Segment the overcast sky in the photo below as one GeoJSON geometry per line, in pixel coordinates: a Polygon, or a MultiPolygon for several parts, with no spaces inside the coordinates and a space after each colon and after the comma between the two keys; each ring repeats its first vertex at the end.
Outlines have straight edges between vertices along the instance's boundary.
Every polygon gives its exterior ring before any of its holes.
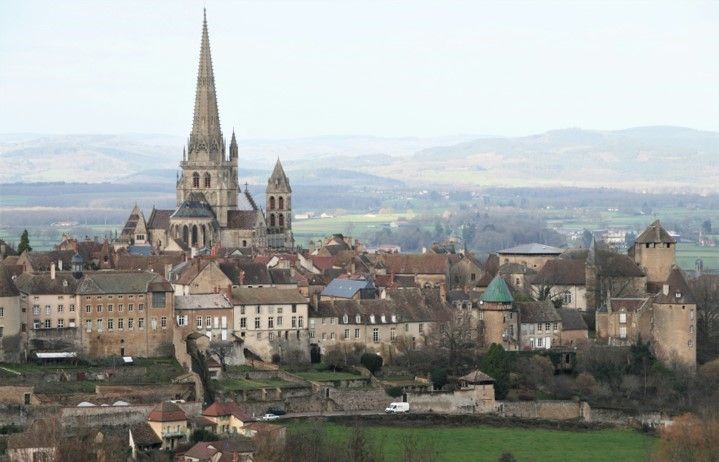
{"type": "MultiPolygon", "coordinates": [[[[645,125],[675,125],[719,131],[719,2],[558,2],[340,1],[254,1],[232,2],[206,0],[207,12],[222,126],[227,136],[233,125],[239,136],[253,138],[359,134],[386,136],[472,134],[523,135],[556,128],[573,127],[611,129],[645,125]]],[[[200,40],[203,1],[99,1],[75,2],[0,0],[0,132],[101,133],[145,132],[187,135],[190,129],[200,40]]]]}

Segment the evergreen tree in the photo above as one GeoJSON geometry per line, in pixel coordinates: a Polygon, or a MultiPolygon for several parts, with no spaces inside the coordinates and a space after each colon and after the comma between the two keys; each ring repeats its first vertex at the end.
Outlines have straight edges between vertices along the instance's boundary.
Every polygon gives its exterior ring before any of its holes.
{"type": "Polygon", "coordinates": [[[30,251],[32,251],[32,247],[30,245],[29,241],[29,237],[27,229],[25,229],[22,234],[20,240],[20,242],[18,246],[17,251],[18,254],[22,254],[25,250],[30,251]]]}

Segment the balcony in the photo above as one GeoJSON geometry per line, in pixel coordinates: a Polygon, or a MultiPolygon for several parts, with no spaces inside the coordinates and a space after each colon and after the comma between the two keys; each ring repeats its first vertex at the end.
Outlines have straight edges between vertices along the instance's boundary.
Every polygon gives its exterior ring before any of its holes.
{"type": "Polygon", "coordinates": [[[168,431],[163,431],[161,434],[161,438],[166,439],[178,438],[182,438],[186,437],[186,431],[182,430],[166,430],[168,431]]]}

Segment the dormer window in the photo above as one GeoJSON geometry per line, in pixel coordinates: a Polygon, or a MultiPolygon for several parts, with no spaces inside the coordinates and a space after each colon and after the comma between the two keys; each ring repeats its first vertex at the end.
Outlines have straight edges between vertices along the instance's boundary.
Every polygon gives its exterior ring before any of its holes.
{"type": "Polygon", "coordinates": [[[349,315],[345,314],[343,316],[343,323],[346,324],[348,323],[348,316],[349,315]]]}
{"type": "Polygon", "coordinates": [[[391,319],[392,323],[396,323],[397,322],[397,318],[395,314],[391,315],[391,319]]]}
{"type": "Polygon", "coordinates": [[[374,324],[375,322],[375,317],[374,315],[370,315],[370,323],[374,324]]]}
{"type": "Polygon", "coordinates": [[[681,298],[681,294],[682,296],[681,292],[677,291],[675,294],[675,296],[677,299],[681,298]]]}
{"type": "Polygon", "coordinates": [[[358,314],[357,313],[355,320],[357,324],[360,324],[361,322],[361,316],[358,314]]]}
{"type": "Polygon", "coordinates": [[[385,315],[381,315],[381,321],[382,323],[386,323],[386,317],[385,315]]]}

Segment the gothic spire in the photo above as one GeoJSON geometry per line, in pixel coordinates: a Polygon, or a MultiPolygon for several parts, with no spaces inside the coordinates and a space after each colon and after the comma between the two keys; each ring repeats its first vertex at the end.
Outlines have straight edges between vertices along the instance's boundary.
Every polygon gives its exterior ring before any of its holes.
{"type": "Polygon", "coordinates": [[[221,130],[210,47],[206,15],[206,10],[203,10],[203,22],[200,54],[197,81],[193,123],[189,146],[188,160],[193,160],[199,157],[217,161],[224,159],[224,149],[223,136],[221,130]]]}
{"type": "Polygon", "coordinates": [[[230,158],[237,158],[238,156],[238,147],[235,134],[234,128],[233,128],[230,145],[229,149],[230,153],[230,158]]]}

